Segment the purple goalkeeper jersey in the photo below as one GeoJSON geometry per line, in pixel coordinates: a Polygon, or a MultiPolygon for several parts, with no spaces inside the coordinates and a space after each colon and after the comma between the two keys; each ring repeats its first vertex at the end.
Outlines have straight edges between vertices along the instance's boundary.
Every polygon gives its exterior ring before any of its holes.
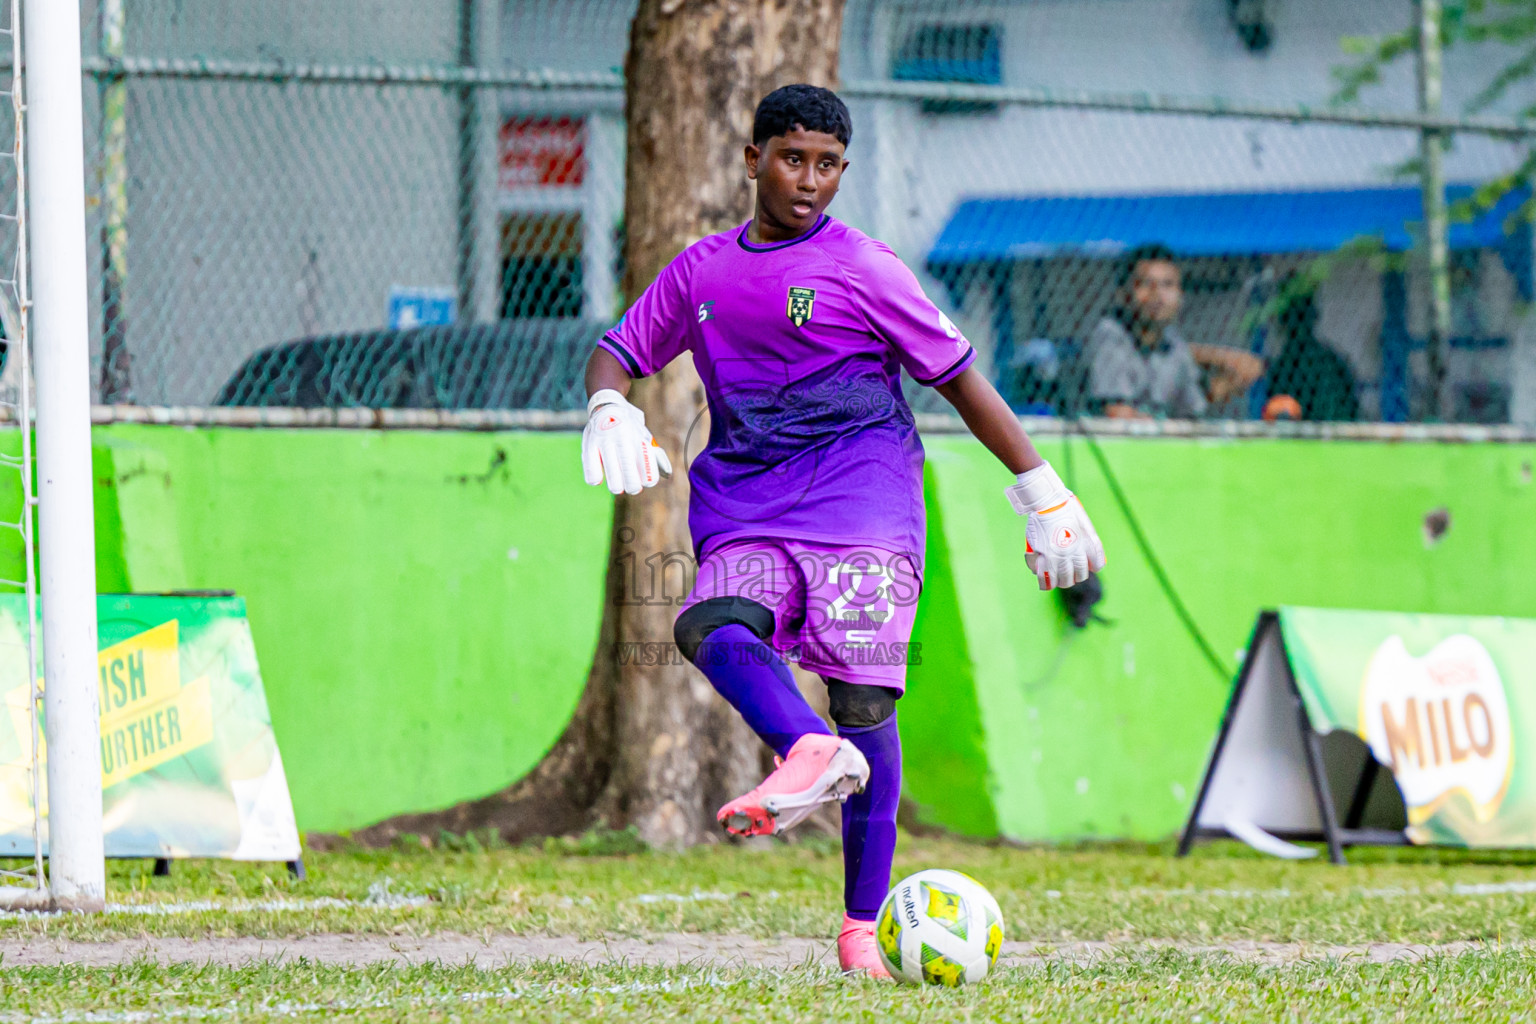
{"type": "Polygon", "coordinates": [[[923,449],[899,384],[902,367],[921,384],[935,386],[953,379],[974,361],[975,351],[951,321],[927,298],[914,276],[887,246],[825,214],[811,230],[785,243],[753,244],[744,226],[697,241],[671,262],[600,343],[636,378],[654,373],[685,351],[690,351],[707,393],[709,438],[688,469],[692,490],[688,522],[699,558],[725,541],[742,538],[777,538],[842,545],[869,545],[909,555],[920,566],[926,537],[922,482],[923,449]]]}

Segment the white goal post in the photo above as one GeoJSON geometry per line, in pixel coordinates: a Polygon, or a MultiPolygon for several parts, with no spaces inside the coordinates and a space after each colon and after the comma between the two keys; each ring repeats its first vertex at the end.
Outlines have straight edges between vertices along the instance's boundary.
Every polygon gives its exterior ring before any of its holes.
{"type": "Polygon", "coordinates": [[[77,0],[24,0],[21,19],[25,54],[26,132],[32,334],[36,391],[37,485],[47,766],[49,892],[57,909],[102,910],[105,887],[98,696],[94,526],[91,457],[80,9],[77,0]]]}

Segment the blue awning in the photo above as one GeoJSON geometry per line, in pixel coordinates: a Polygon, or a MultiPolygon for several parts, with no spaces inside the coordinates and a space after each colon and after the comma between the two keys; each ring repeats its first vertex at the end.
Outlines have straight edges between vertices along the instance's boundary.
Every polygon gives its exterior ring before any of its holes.
{"type": "MultiPolygon", "coordinates": [[[[971,199],[961,203],[936,241],[927,261],[935,273],[952,272],[961,264],[1008,261],[1074,254],[1112,256],[1143,243],[1160,242],[1182,256],[1248,255],[1331,251],[1360,236],[1380,237],[1390,249],[1403,250],[1411,244],[1408,226],[1422,220],[1421,191],[1410,186],[1319,191],[971,199]]],[[[1525,198],[1524,193],[1508,196],[1489,214],[1470,224],[1452,224],[1449,240],[1453,248],[1529,246],[1527,232],[1506,233],[1505,220],[1525,198]]],[[[1471,194],[1470,186],[1451,187],[1447,193],[1452,200],[1471,194]]],[[[1530,260],[1510,252],[1505,259],[1517,266],[1530,260]]]]}

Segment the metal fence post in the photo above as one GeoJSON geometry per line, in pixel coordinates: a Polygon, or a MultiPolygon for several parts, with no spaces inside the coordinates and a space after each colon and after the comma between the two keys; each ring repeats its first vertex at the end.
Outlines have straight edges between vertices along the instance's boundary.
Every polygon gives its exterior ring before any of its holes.
{"type": "MultiPolygon", "coordinates": [[[[107,405],[132,401],[131,367],[127,341],[127,314],[124,296],[127,273],[127,131],[126,116],[127,78],[120,73],[97,79],[100,112],[101,179],[99,185],[102,253],[101,266],[101,313],[102,358],[99,381],[100,400],[107,405]]],[[[123,0],[102,0],[98,16],[102,53],[110,61],[120,61],[123,55],[125,26],[123,0]]]]}
{"type": "MultiPolygon", "coordinates": [[[[478,233],[477,214],[479,178],[477,164],[479,124],[479,91],[468,81],[458,87],[457,175],[458,203],[456,279],[460,317],[468,321],[475,319],[478,284],[478,233]]],[[[459,0],[458,63],[463,72],[471,72],[476,64],[477,0],[459,0]]]]}
{"type": "MultiPolygon", "coordinates": [[[[1448,253],[1448,227],[1443,160],[1443,133],[1437,129],[1423,128],[1420,133],[1422,191],[1429,286],[1427,360],[1429,408],[1425,412],[1425,419],[1440,419],[1447,415],[1444,387],[1448,346],[1452,329],[1448,253]]],[[[1420,113],[1427,117],[1439,117],[1442,88],[1442,43],[1440,30],[1441,0],[1418,0],[1418,42],[1417,81],[1420,113]]]]}

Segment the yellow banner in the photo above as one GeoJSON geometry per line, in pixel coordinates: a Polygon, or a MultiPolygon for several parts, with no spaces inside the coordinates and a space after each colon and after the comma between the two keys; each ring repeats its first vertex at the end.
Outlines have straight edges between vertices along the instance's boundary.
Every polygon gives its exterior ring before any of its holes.
{"type": "Polygon", "coordinates": [[[137,719],[146,707],[158,704],[175,695],[181,688],[178,651],[179,635],[177,620],[172,620],[99,651],[98,658],[101,722],[103,735],[127,720],[137,719]]]}
{"type": "MultiPolygon", "coordinates": [[[[243,601],[236,597],[99,596],[96,613],[102,625],[95,695],[99,705],[103,838],[108,857],[227,857],[239,860],[292,860],[301,852],[280,755],[276,746],[243,601]]],[[[26,637],[31,606],[22,594],[0,594],[0,763],[0,857],[30,857],[34,849],[34,800],[40,798],[46,818],[46,787],[35,798],[33,784],[45,782],[47,750],[32,764],[33,693],[41,683],[29,661],[26,637]]],[[[40,836],[47,842],[47,822],[40,836]]]]}
{"type": "Polygon", "coordinates": [[[213,739],[213,729],[209,678],[202,677],[163,700],[151,704],[135,703],[128,715],[115,714],[111,723],[103,716],[101,745],[104,789],[179,757],[213,739]]]}
{"type": "MultiPolygon", "coordinates": [[[[178,621],[172,620],[99,651],[98,666],[100,683],[102,786],[108,788],[183,755],[213,739],[213,729],[209,678],[205,677],[181,687],[178,650],[179,636],[178,621]]],[[[8,693],[6,710],[19,737],[28,733],[25,687],[8,693]]],[[[46,746],[39,737],[39,772],[46,763],[46,746]]]]}

